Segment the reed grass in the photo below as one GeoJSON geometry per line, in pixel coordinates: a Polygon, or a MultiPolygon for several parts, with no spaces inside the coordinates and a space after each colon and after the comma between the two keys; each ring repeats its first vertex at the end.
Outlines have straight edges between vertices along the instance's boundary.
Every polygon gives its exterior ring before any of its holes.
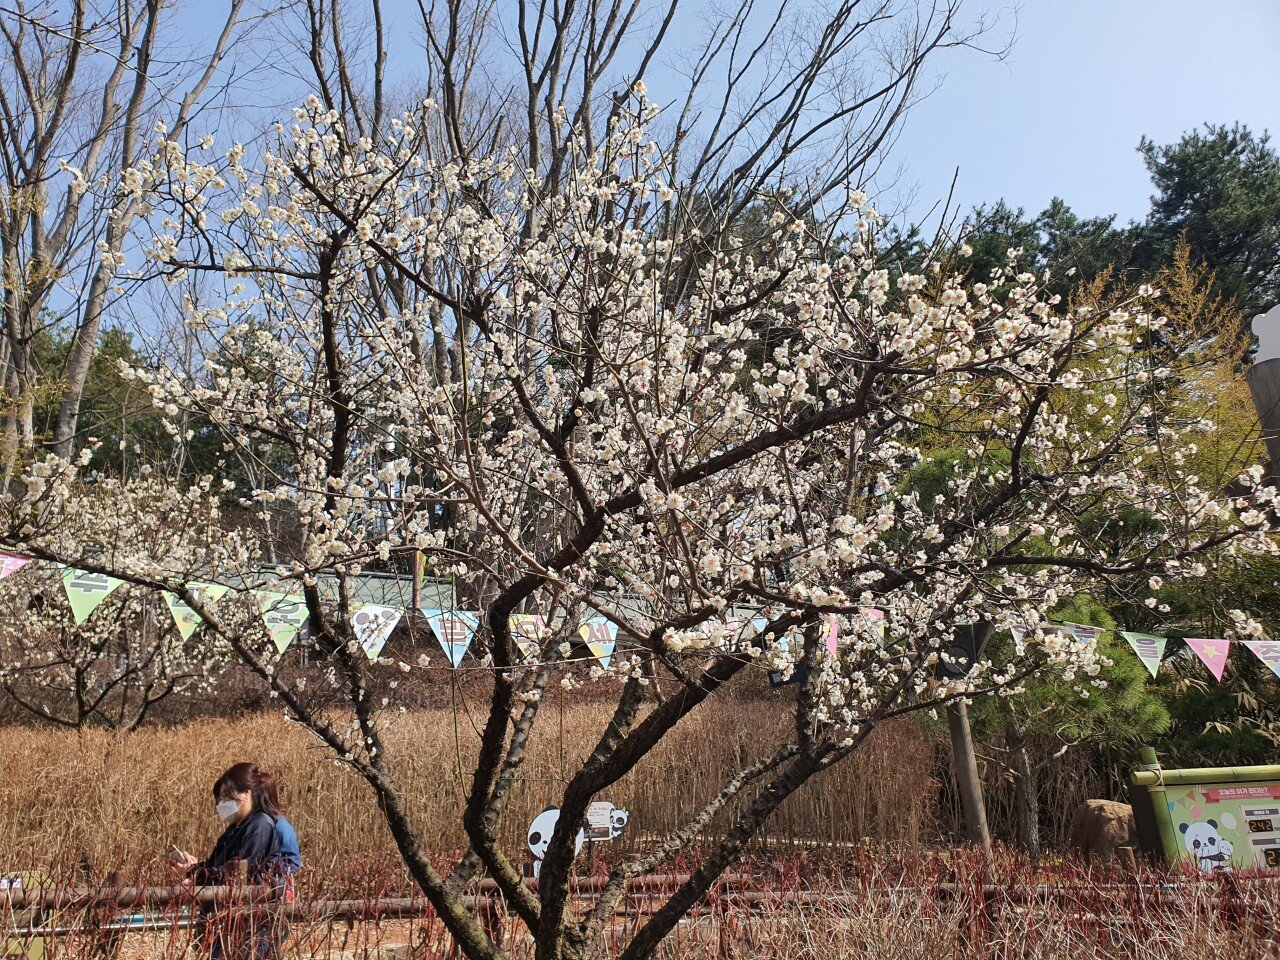
{"type": "MultiPolygon", "coordinates": [[[[0,727],[0,870],[45,870],[61,875],[73,866],[98,877],[115,870],[154,876],[171,842],[200,856],[210,848],[219,830],[209,789],[216,776],[231,763],[250,758],[275,773],[280,780],[285,811],[298,830],[308,866],[320,873],[349,872],[366,863],[400,862],[367,786],[304,730],[275,714],[258,714],[234,720],[208,719],[128,733],[0,727]]],[[[934,746],[914,723],[896,723],[877,731],[858,755],[815,780],[778,812],[765,833],[769,842],[869,843],[879,849],[911,847],[932,836],[936,792],[934,746]]],[[[709,705],[677,727],[661,746],[604,798],[631,812],[627,833],[614,852],[675,827],[717,790],[732,769],[753,760],[782,734],[789,717],[781,705],[755,702],[709,705]]],[[[479,740],[466,711],[423,709],[395,717],[386,729],[387,750],[425,847],[444,860],[462,848],[460,815],[479,740]]],[[[606,723],[608,709],[602,704],[547,705],[510,801],[502,840],[518,854],[530,819],[554,800],[606,723]]]]}

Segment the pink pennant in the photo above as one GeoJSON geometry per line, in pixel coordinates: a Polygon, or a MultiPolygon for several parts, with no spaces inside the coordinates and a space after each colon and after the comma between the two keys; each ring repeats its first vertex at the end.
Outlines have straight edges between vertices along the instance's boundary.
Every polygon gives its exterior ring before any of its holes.
{"type": "Polygon", "coordinates": [[[1202,638],[1186,638],[1185,642],[1206,666],[1214,676],[1216,680],[1220,681],[1228,658],[1230,641],[1224,639],[1202,638]]]}
{"type": "Polygon", "coordinates": [[[1280,675],[1280,641],[1270,640],[1243,640],[1244,645],[1279,677],[1280,675]]]}
{"type": "Polygon", "coordinates": [[[3,579],[17,572],[30,562],[30,558],[5,551],[0,551],[0,579],[3,579]]]}
{"type": "Polygon", "coordinates": [[[827,651],[832,655],[836,655],[838,651],[838,637],[839,633],[836,619],[832,617],[827,619],[824,625],[822,637],[823,637],[827,651]]]}

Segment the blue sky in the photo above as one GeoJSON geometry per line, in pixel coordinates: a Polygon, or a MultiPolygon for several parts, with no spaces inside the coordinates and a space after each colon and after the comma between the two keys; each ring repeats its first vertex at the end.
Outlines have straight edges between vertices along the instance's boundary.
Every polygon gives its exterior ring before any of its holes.
{"type": "Polygon", "coordinates": [[[1136,147],[1143,134],[1162,144],[1174,140],[1184,131],[1206,122],[1244,122],[1256,130],[1269,129],[1280,138],[1280,0],[1025,0],[1018,13],[1018,39],[1004,63],[965,51],[945,54],[943,85],[912,114],[893,154],[905,185],[916,184],[916,199],[909,207],[919,215],[945,194],[958,167],[957,195],[963,207],[1000,198],[1037,213],[1057,194],[1083,215],[1118,213],[1122,220],[1144,216],[1151,187],[1136,147]]]}
{"type": "MultiPolygon", "coordinates": [[[[1204,122],[1240,122],[1280,134],[1280,0],[1020,0],[967,0],[965,16],[986,12],[997,18],[996,43],[1016,24],[1017,40],[1002,62],[969,50],[945,51],[935,63],[936,91],[911,114],[891,157],[892,187],[876,196],[881,209],[920,218],[945,197],[958,167],[957,198],[961,209],[1002,198],[1037,213],[1057,194],[1083,215],[1118,214],[1122,222],[1145,215],[1150,188],[1136,145],[1144,134],[1163,144],[1204,122]]],[[[421,32],[416,0],[384,0],[392,58],[398,68],[412,72],[421,32]]],[[[668,56],[678,58],[682,33],[692,39],[712,5],[704,0],[685,0],[668,56]]],[[[223,5],[207,0],[184,7],[180,29],[210,33],[223,5]]],[[[664,79],[658,74],[649,85],[656,99],[663,100],[664,79]]],[[[629,67],[624,53],[617,66],[624,74],[629,67]]],[[[268,88],[281,91],[278,75],[268,88]]]]}

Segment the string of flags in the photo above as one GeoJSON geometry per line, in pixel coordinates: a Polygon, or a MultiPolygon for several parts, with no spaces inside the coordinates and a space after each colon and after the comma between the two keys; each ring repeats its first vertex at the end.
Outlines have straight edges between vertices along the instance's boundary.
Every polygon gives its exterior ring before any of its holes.
{"type": "MultiPolygon", "coordinates": [[[[254,591],[260,613],[274,647],[281,655],[306,631],[309,615],[303,596],[265,589],[254,591]]],[[[59,573],[76,625],[83,624],[124,581],[112,576],[63,565],[59,573]]],[[[425,607],[420,609],[453,669],[460,667],[479,625],[479,612],[425,607]]],[[[1234,642],[1244,646],[1280,678],[1280,640],[1233,640],[1225,638],[1183,638],[1184,643],[1220,682],[1234,642]]],[[[357,642],[371,660],[377,659],[403,616],[403,608],[364,603],[351,613],[351,625],[357,642]]],[[[618,626],[606,617],[597,614],[581,622],[577,632],[593,659],[608,668],[616,648],[618,626]]],[[[522,612],[509,617],[513,640],[526,660],[539,653],[546,625],[544,616],[522,612]]],[[[1117,630],[1153,677],[1157,676],[1169,639],[1158,635],[1117,630]]],[[[166,591],[163,598],[182,639],[189,639],[201,623],[201,617],[179,595],[166,591]]],[[[1096,626],[1067,622],[1045,626],[1067,632],[1080,641],[1096,641],[1105,629],[1096,626]]],[[[32,558],[0,549],[0,581],[27,567],[32,558]]],[[[213,605],[230,591],[227,585],[200,582],[189,586],[204,604],[213,605]]],[[[829,618],[821,625],[821,642],[832,655],[838,650],[839,632],[836,618],[829,618]]],[[[874,631],[883,639],[885,626],[884,611],[867,607],[860,612],[874,631]]],[[[770,681],[776,686],[803,680],[803,663],[788,676],[771,672],[770,681]]],[[[760,615],[741,621],[761,634],[769,621],[760,615]]],[[[1018,639],[1028,631],[1024,625],[1012,627],[1018,639]]],[[[785,650],[788,641],[782,637],[777,645],[785,650]]]]}
{"type": "MultiPolygon", "coordinates": [[[[1221,681],[1233,643],[1241,643],[1278,677],[1280,677],[1280,640],[1232,640],[1228,638],[1199,638],[1189,637],[1182,640],[1217,680],[1221,681]]],[[[1163,660],[1168,642],[1166,637],[1150,634],[1119,630],[1118,634],[1126,641],[1154,679],[1163,660]]],[[[1098,627],[1067,622],[1060,624],[1048,624],[1047,628],[1063,630],[1080,640],[1095,640],[1106,630],[1098,627]]],[[[1013,627],[1015,635],[1025,633],[1026,627],[1013,627]]]]}
{"type": "MultiPolygon", "coordinates": [[[[276,590],[265,589],[252,592],[274,648],[282,655],[307,628],[309,614],[304,597],[276,590]]],[[[109,575],[62,565],[59,575],[76,624],[81,626],[124,581],[109,575]]],[[[453,668],[459,668],[479,626],[479,612],[424,607],[420,609],[453,668]]],[[[405,613],[402,608],[370,603],[357,607],[350,616],[355,640],[371,661],[377,659],[405,613]]],[[[616,648],[617,624],[598,614],[581,623],[578,633],[593,658],[607,668],[616,648]]],[[[545,621],[541,615],[515,614],[510,620],[514,640],[526,660],[539,653],[545,621]]],[[[177,594],[166,591],[162,596],[181,638],[188,640],[203,621],[199,614],[177,594]]],[[[200,582],[188,585],[203,604],[214,605],[231,590],[227,585],[200,582]]],[[[31,562],[31,558],[0,550],[0,580],[14,574],[31,562]]]]}

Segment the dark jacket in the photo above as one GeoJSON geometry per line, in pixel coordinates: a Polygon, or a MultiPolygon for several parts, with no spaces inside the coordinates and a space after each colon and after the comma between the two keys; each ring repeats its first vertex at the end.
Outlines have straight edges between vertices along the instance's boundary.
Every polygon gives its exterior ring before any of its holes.
{"type": "Polygon", "coordinates": [[[259,811],[252,813],[239,823],[227,828],[218,840],[210,856],[193,867],[189,874],[196,882],[204,884],[224,883],[234,878],[234,862],[241,860],[247,862],[247,880],[252,883],[259,883],[269,879],[273,871],[278,869],[281,856],[280,841],[273,818],[259,811]]]}

